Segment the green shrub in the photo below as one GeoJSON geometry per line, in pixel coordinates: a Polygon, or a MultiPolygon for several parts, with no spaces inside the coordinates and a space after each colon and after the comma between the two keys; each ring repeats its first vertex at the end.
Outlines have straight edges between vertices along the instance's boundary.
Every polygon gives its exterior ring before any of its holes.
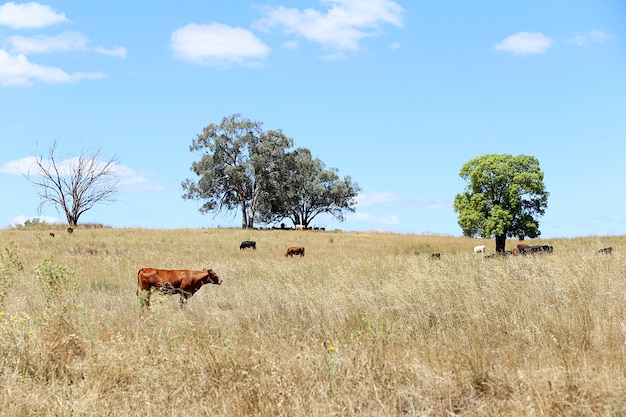
{"type": "Polygon", "coordinates": [[[53,303],[66,300],[68,296],[77,291],[77,285],[71,282],[74,274],[64,266],[56,265],[53,261],[51,257],[47,257],[39,264],[34,269],[35,274],[43,285],[43,290],[47,300],[53,303]]]}
{"type": "Polygon", "coordinates": [[[0,252],[0,304],[1,306],[8,292],[15,280],[15,276],[18,271],[22,271],[24,269],[23,264],[18,255],[17,247],[13,241],[10,241],[8,246],[5,248],[4,253],[0,252]]]}

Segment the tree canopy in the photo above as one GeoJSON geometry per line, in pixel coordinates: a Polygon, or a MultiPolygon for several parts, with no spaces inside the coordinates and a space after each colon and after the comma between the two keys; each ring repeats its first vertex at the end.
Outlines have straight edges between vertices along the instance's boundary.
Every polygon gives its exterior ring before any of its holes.
{"type": "Polygon", "coordinates": [[[489,154],[475,158],[464,164],[460,171],[460,177],[469,182],[464,192],[455,196],[454,209],[459,214],[458,223],[465,236],[487,238],[496,237],[496,251],[500,252],[504,251],[507,236],[522,239],[526,237],[534,238],[540,236],[538,217],[543,216],[547,207],[547,199],[549,195],[544,186],[544,175],[539,166],[538,160],[532,156],[522,155],[514,156],[507,154],[489,154]]]}
{"type": "Polygon", "coordinates": [[[326,213],[341,221],[345,221],[344,212],[355,212],[356,198],[360,188],[348,175],[340,179],[335,168],[326,169],[325,165],[319,158],[312,158],[310,150],[306,148],[298,148],[285,156],[278,180],[267,187],[259,211],[259,218],[261,222],[268,223],[288,218],[296,225],[302,225],[307,228],[319,214],[326,213]]]}
{"type": "Polygon", "coordinates": [[[243,228],[253,227],[255,221],[266,223],[276,222],[289,217],[295,224],[308,225],[318,214],[327,213],[342,221],[344,211],[354,211],[355,197],[360,187],[349,178],[339,179],[335,169],[327,169],[319,159],[313,159],[309,150],[305,148],[288,151],[293,145],[293,140],[284,135],[281,130],[264,131],[260,122],[252,121],[238,114],[223,118],[219,125],[210,124],[194,139],[189,149],[193,152],[201,152],[200,160],[192,164],[191,170],[198,176],[199,180],[187,179],[181,184],[185,192],[183,199],[204,200],[200,209],[201,213],[228,211],[240,208],[243,228]]]}
{"type": "Polygon", "coordinates": [[[243,228],[253,227],[254,219],[261,195],[268,183],[275,180],[287,149],[292,146],[293,141],[278,130],[262,131],[262,123],[248,119],[238,113],[224,118],[220,124],[209,124],[193,141],[189,151],[202,153],[200,160],[192,163],[191,170],[200,178],[196,181],[187,178],[181,185],[185,191],[183,199],[204,200],[200,213],[216,212],[241,208],[243,228]]]}
{"type": "Polygon", "coordinates": [[[55,141],[49,146],[47,160],[41,155],[34,155],[34,170],[24,174],[27,180],[39,189],[38,193],[41,200],[39,207],[39,213],[45,205],[52,205],[65,214],[68,224],[72,226],[76,226],[81,215],[93,208],[96,204],[115,201],[115,195],[119,192],[118,157],[114,156],[104,161],[100,159],[100,150],[92,151],[86,148],[81,149],[79,156],[60,160],[56,153],[58,142],[55,141]]]}

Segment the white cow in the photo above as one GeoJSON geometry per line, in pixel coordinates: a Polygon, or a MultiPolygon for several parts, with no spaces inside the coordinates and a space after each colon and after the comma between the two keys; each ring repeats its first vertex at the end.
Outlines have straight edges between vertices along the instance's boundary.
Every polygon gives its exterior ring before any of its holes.
{"type": "Polygon", "coordinates": [[[473,250],[474,254],[476,255],[480,253],[486,254],[486,246],[484,245],[478,245],[480,246],[475,246],[473,250]]]}

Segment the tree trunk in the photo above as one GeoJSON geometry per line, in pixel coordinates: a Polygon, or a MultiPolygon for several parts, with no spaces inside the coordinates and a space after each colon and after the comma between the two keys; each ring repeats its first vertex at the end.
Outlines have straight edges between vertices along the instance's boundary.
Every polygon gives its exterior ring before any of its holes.
{"type": "Polygon", "coordinates": [[[251,207],[248,211],[247,218],[247,224],[246,228],[254,229],[254,224],[255,210],[251,204],[250,208],[251,207]]]}
{"type": "Polygon", "coordinates": [[[248,220],[247,215],[246,208],[245,204],[242,204],[241,209],[242,207],[242,229],[246,229],[248,226],[248,220]]]}
{"type": "Polygon", "coordinates": [[[69,226],[76,226],[78,221],[78,218],[73,215],[72,213],[66,212],[66,216],[68,223],[69,226]]]}
{"type": "Polygon", "coordinates": [[[497,253],[501,253],[505,252],[506,238],[506,234],[501,234],[503,235],[496,235],[496,251],[497,253]]]}

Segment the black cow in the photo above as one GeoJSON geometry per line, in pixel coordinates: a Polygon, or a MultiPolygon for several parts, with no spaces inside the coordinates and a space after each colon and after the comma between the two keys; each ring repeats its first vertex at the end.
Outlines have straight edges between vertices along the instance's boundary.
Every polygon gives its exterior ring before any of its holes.
{"type": "Polygon", "coordinates": [[[256,242],[254,241],[243,241],[240,245],[240,250],[248,248],[252,248],[252,249],[256,250],[256,242]]]}
{"type": "Polygon", "coordinates": [[[613,247],[605,247],[607,248],[603,248],[597,251],[596,253],[601,254],[611,254],[613,249],[611,248],[613,247]]]}
{"type": "Polygon", "coordinates": [[[536,246],[531,246],[519,248],[519,252],[523,255],[531,254],[535,254],[552,253],[553,251],[553,247],[548,245],[534,245],[536,246]]]}

